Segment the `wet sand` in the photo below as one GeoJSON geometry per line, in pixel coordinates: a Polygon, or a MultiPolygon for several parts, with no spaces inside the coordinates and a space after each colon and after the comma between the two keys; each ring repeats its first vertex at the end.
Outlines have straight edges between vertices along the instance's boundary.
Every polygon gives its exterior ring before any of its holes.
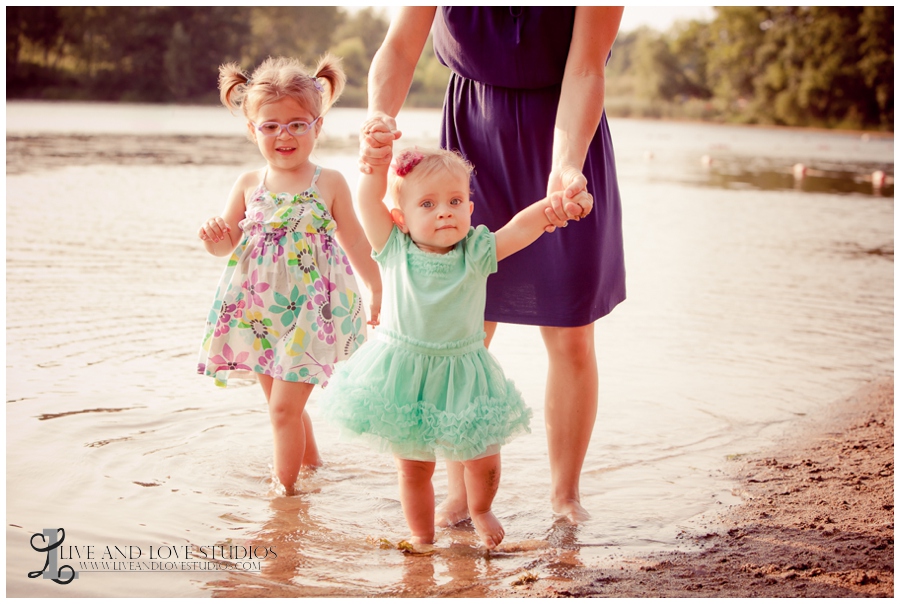
{"type": "Polygon", "coordinates": [[[683,534],[684,550],[661,552],[642,558],[619,558],[600,568],[582,567],[565,569],[553,575],[522,574],[520,586],[511,586],[509,594],[521,597],[892,597],[894,593],[894,508],[893,377],[876,381],[791,433],[782,444],[765,454],[731,459],[731,469],[740,485],[741,503],[683,534]]]}

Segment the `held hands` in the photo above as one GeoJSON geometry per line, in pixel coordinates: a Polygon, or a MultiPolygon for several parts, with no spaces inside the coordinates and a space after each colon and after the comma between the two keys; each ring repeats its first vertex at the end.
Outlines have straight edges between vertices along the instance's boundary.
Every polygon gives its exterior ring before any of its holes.
{"type": "Polygon", "coordinates": [[[358,163],[361,172],[368,174],[372,172],[373,167],[390,165],[392,157],[392,149],[393,141],[400,138],[402,134],[397,128],[395,119],[385,114],[375,114],[360,127],[360,155],[358,163]]]}
{"type": "Polygon", "coordinates": [[[546,229],[547,232],[551,232],[557,227],[565,227],[569,219],[580,220],[591,212],[593,205],[593,197],[586,189],[587,181],[580,169],[572,165],[563,165],[552,170],[548,182],[548,197],[550,201],[550,207],[544,211],[550,223],[546,229]]]}
{"type": "Polygon", "coordinates": [[[227,234],[231,230],[223,218],[219,216],[215,216],[204,222],[201,226],[198,232],[198,237],[203,241],[207,241],[213,243],[217,243],[227,238],[227,234]]]}
{"type": "Polygon", "coordinates": [[[565,198],[566,191],[557,191],[550,194],[547,199],[549,205],[545,208],[544,213],[549,223],[545,228],[545,232],[551,233],[555,231],[557,227],[566,227],[569,219],[579,220],[590,212],[593,204],[593,197],[584,189],[570,199],[565,198]]]}

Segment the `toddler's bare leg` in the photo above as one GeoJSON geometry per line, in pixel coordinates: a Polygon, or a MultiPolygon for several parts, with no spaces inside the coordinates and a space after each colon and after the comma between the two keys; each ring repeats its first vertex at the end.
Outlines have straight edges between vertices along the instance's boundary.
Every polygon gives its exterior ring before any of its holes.
{"type": "Polygon", "coordinates": [[[411,532],[410,542],[414,544],[432,544],[434,540],[434,517],[435,511],[432,478],[435,468],[435,462],[408,460],[394,457],[398,470],[398,478],[401,503],[406,520],[411,532]]]}
{"type": "Polygon", "coordinates": [[[491,506],[499,486],[501,466],[499,453],[474,460],[462,462],[465,468],[465,482],[468,507],[474,527],[487,549],[493,549],[502,542],[505,535],[503,527],[491,510],[491,506]]]}
{"type": "Polygon", "coordinates": [[[446,464],[448,479],[448,497],[436,508],[435,519],[435,525],[443,527],[453,526],[469,518],[469,514],[464,476],[465,470],[461,462],[448,462],[446,464]]]}
{"type": "Polygon", "coordinates": [[[303,457],[301,460],[301,467],[310,468],[316,468],[322,465],[322,462],[316,442],[313,430],[312,422],[308,412],[304,409],[302,417],[306,440],[306,444],[303,457]]]}
{"type": "MultiPolygon", "coordinates": [[[[467,504],[467,496],[463,465],[458,462],[447,462],[446,466],[448,477],[448,496],[436,510],[436,526],[452,526],[466,520],[470,515],[467,504]]],[[[497,327],[498,323],[485,321],[484,328],[486,334],[484,346],[489,347],[497,327]]]]}
{"type": "MultiPolygon", "coordinates": [[[[292,496],[300,468],[306,460],[307,435],[312,431],[307,414],[304,422],[306,402],[313,388],[313,384],[289,382],[273,379],[269,376],[257,374],[267,398],[270,418],[273,432],[274,466],[276,476],[284,487],[287,494],[292,496]]],[[[314,456],[318,459],[318,452],[314,445],[314,456]]]]}

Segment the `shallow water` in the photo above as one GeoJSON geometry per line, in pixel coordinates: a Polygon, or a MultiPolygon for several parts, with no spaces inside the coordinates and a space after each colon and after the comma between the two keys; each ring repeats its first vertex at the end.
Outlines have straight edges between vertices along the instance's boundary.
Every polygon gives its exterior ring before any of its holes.
{"type": "MultiPolygon", "coordinates": [[[[624,203],[628,300],[596,325],[602,399],[582,482],[583,502],[594,517],[577,529],[555,519],[548,509],[549,480],[542,414],[546,361],[537,328],[501,325],[491,348],[536,413],[531,432],[503,449],[503,479],[494,509],[506,526],[508,552],[484,556],[469,525],[438,531],[438,553],[418,558],[378,547],[380,537],[396,542],[406,536],[391,459],[337,440],[335,431],[319,419],[315,392],[309,406],[326,467],[302,480],[302,495],[283,498],[271,487],[271,433],[260,387],[248,381],[224,390],[195,374],[197,346],[223,261],[206,255],[194,234],[201,220],[219,211],[238,172],[261,165],[256,150],[242,138],[242,125],[223,109],[11,102],[7,109],[7,595],[96,596],[323,595],[360,596],[488,596],[526,571],[557,574],[572,565],[609,563],[611,556],[679,546],[679,535],[734,500],[726,471],[729,457],[763,449],[801,417],[813,415],[863,383],[893,372],[893,138],[842,133],[611,120],[624,203]],[[26,576],[45,561],[28,543],[31,535],[49,527],[66,529],[64,562],[79,566],[78,551],[142,547],[138,562],[172,562],[188,548],[195,562],[213,545],[267,548],[278,554],[243,570],[85,570],[68,586],[26,576]],[[880,191],[871,186],[871,172],[882,169],[891,177],[880,191]],[[808,165],[807,178],[797,182],[791,172],[795,163],[808,165]]],[[[337,109],[328,115],[317,161],[343,171],[355,187],[355,134],[363,112],[337,109]]],[[[407,143],[435,144],[438,112],[418,111],[399,116],[407,143]]],[[[447,492],[441,467],[434,482],[439,501],[447,492]]]]}

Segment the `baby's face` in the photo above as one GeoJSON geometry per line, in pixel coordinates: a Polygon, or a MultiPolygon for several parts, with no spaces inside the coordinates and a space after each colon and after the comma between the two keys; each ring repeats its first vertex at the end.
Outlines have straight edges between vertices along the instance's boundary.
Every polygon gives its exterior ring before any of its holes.
{"type": "Polygon", "coordinates": [[[399,215],[395,214],[395,219],[402,230],[408,233],[419,248],[429,252],[443,254],[452,250],[458,242],[465,238],[471,225],[471,215],[474,206],[469,197],[469,175],[446,170],[423,176],[417,178],[414,171],[408,176],[401,193],[399,215]]]}

